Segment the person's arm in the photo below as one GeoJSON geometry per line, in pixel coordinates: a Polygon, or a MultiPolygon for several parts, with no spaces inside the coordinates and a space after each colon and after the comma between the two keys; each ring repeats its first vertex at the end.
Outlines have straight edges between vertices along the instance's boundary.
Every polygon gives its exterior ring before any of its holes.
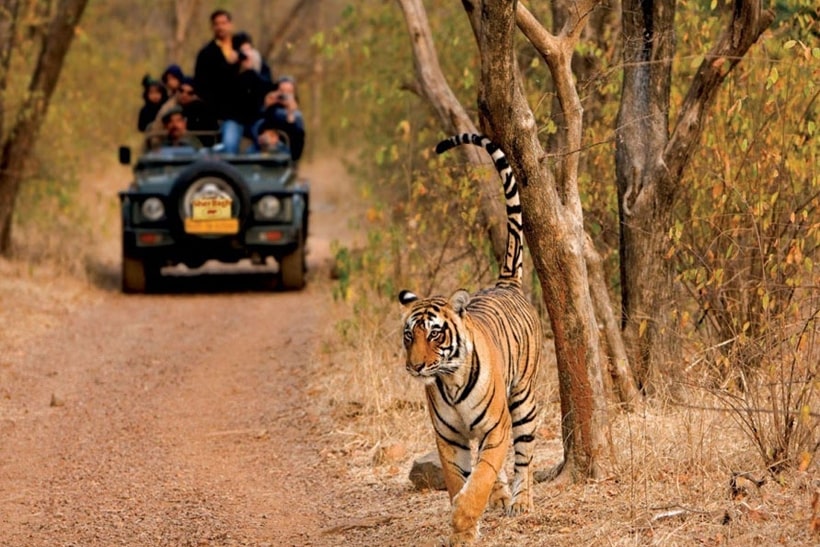
{"type": "Polygon", "coordinates": [[[144,105],[140,110],[138,118],[138,131],[143,132],[154,119],[147,105],[144,105]]]}
{"type": "Polygon", "coordinates": [[[211,77],[210,64],[208,60],[208,46],[205,46],[198,54],[195,62],[194,77],[195,85],[198,96],[204,101],[209,102],[212,100],[211,87],[211,77]]]}

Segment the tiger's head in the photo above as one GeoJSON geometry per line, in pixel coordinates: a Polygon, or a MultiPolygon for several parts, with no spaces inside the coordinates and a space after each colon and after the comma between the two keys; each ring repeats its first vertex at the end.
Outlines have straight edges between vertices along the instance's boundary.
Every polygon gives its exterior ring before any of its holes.
{"type": "Polygon", "coordinates": [[[432,383],[436,376],[451,374],[458,370],[464,361],[469,350],[469,341],[464,334],[463,321],[466,307],[470,299],[470,294],[463,290],[456,291],[449,299],[439,296],[422,299],[410,291],[404,290],[398,294],[399,301],[407,310],[404,320],[403,341],[406,353],[406,370],[413,376],[422,380],[426,383],[432,383]]]}

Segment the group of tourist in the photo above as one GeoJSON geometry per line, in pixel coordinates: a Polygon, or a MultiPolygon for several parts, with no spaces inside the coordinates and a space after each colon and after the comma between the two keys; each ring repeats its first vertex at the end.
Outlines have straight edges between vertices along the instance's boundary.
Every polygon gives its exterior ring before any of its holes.
{"type": "Polygon", "coordinates": [[[197,56],[193,76],[186,76],[179,65],[173,64],[167,67],[158,81],[147,76],[142,81],[144,104],[138,115],[138,129],[152,134],[165,131],[159,146],[215,146],[227,153],[239,153],[245,139],[244,152],[289,151],[295,161],[301,157],[304,146],[305,132],[304,121],[297,98],[295,80],[286,76],[274,79],[270,69],[246,32],[234,33],[231,13],[219,8],[210,17],[214,38],[201,48],[197,56]]]}

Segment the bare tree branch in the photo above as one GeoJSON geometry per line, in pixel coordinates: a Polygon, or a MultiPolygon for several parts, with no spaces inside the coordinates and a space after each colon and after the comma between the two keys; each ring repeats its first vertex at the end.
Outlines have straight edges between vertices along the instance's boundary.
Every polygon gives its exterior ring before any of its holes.
{"type": "Polygon", "coordinates": [[[569,16],[566,19],[560,35],[572,39],[576,44],[587,25],[587,21],[596,7],[602,3],[602,0],[581,0],[571,3],[571,7],[568,11],[569,16]]]}
{"type": "Polygon", "coordinates": [[[561,47],[559,38],[555,36],[543,27],[531,12],[521,3],[519,3],[516,12],[516,22],[519,28],[526,37],[544,59],[553,56],[558,55],[561,47]]]}
{"type": "Polygon", "coordinates": [[[668,184],[677,184],[690,156],[700,137],[705,116],[721,85],[731,71],[739,62],[764,31],[770,26],[774,18],[774,13],[770,10],[762,10],[760,0],[733,0],[732,16],[722,34],[700,64],[680,111],[675,128],[664,151],[664,159],[670,176],[666,177],[668,184]]]}
{"type": "Polygon", "coordinates": [[[588,272],[591,297],[595,310],[596,318],[605,338],[611,365],[614,387],[619,400],[627,410],[636,411],[642,404],[642,399],[629,364],[629,360],[617,318],[614,313],[612,303],[607,286],[603,265],[603,261],[594,244],[589,234],[585,234],[584,249],[584,256],[588,272]]]}
{"type": "MultiPolygon", "coordinates": [[[[555,141],[561,145],[561,149],[551,151],[551,156],[557,159],[557,173],[555,179],[564,205],[575,204],[580,207],[577,179],[582,139],[583,111],[572,71],[572,56],[586,22],[600,0],[585,0],[572,5],[559,37],[548,32],[525,6],[519,2],[516,13],[516,24],[546,62],[552,74],[563,122],[559,127],[564,137],[555,141]]],[[[584,253],[589,279],[590,291],[598,323],[603,328],[611,358],[617,391],[621,401],[632,407],[640,403],[640,396],[632,374],[618,324],[613,315],[611,299],[607,290],[601,258],[590,237],[585,233],[584,253]]],[[[582,212],[575,209],[575,214],[581,219],[582,212]]]]}
{"type": "Polygon", "coordinates": [[[560,36],[556,37],[546,30],[523,4],[519,2],[516,12],[516,23],[523,33],[537,50],[549,67],[552,74],[557,96],[565,122],[563,126],[564,136],[564,150],[556,151],[560,156],[560,174],[555,178],[559,183],[559,193],[563,203],[579,202],[576,196],[567,195],[577,190],[577,175],[582,136],[583,110],[574,81],[571,61],[577,42],[589,16],[600,0],[583,0],[574,5],[566,20],[560,36]]]}
{"type": "MultiPolygon", "coordinates": [[[[476,133],[477,129],[467,113],[448,85],[441,69],[425,10],[420,0],[397,0],[405,16],[405,20],[413,51],[414,67],[418,84],[415,88],[428,100],[433,107],[446,132],[451,134],[464,133],[476,133]]],[[[477,148],[464,146],[463,150],[473,152],[477,159],[480,158],[477,148]]],[[[487,162],[478,160],[477,164],[487,162]]]]}

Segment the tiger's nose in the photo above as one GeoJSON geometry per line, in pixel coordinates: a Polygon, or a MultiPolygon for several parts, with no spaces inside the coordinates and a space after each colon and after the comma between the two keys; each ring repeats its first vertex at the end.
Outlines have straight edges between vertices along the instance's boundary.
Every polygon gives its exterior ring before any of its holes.
{"type": "Polygon", "coordinates": [[[413,363],[407,362],[406,365],[406,370],[412,374],[416,375],[420,374],[421,370],[425,368],[424,362],[417,363],[413,363]]]}

